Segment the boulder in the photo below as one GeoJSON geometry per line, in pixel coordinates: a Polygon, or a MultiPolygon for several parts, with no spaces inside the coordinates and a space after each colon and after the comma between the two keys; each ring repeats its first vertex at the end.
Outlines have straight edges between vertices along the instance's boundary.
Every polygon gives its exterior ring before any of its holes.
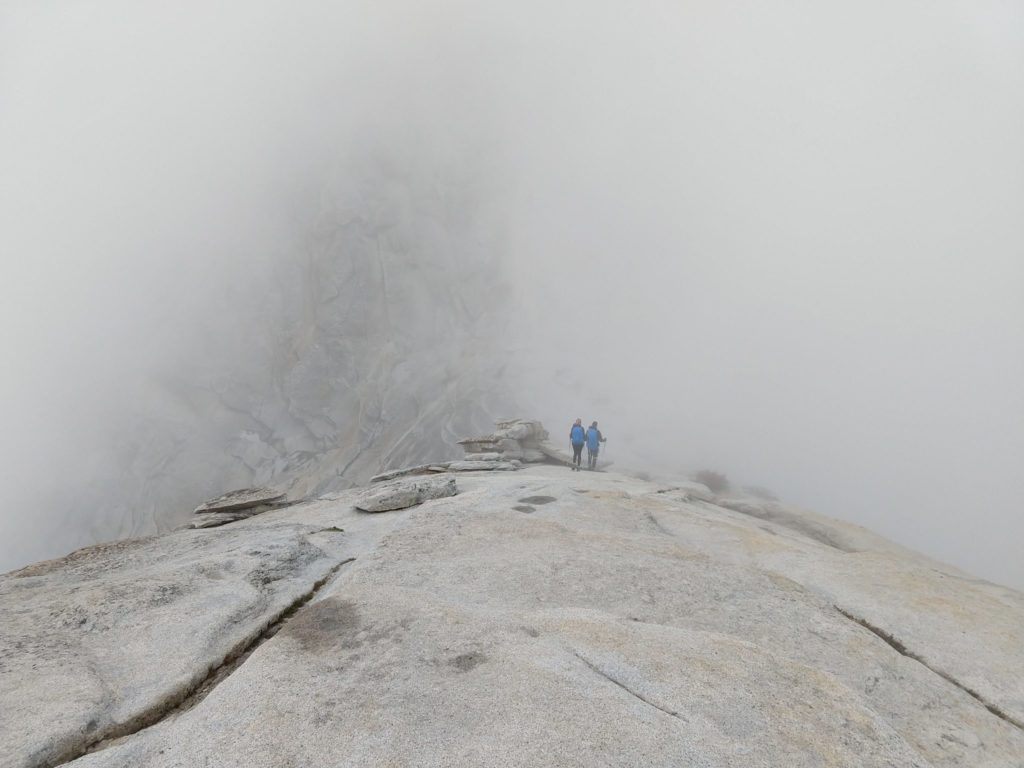
{"type": "Polygon", "coordinates": [[[428,478],[404,479],[373,487],[362,495],[354,505],[356,509],[366,512],[383,512],[404,509],[429,500],[455,496],[457,492],[455,477],[432,477],[428,478]]]}

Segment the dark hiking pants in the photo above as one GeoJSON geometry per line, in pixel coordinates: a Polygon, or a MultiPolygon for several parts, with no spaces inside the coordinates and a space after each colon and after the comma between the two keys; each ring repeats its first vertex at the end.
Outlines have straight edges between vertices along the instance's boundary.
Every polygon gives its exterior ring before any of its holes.
{"type": "Polygon", "coordinates": [[[577,444],[572,444],[573,450],[573,466],[581,467],[582,463],[582,452],[584,445],[583,443],[577,444]]]}
{"type": "Polygon", "coordinates": [[[588,467],[593,470],[596,466],[598,458],[599,450],[598,448],[592,449],[588,448],[588,467]]]}

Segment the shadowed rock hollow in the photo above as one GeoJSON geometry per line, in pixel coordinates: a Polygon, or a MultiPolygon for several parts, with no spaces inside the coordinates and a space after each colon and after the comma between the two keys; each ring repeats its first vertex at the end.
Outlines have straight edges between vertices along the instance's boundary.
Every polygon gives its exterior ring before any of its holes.
{"type": "Polygon", "coordinates": [[[458,494],[397,511],[366,515],[354,508],[366,490],[343,491],[220,527],[92,548],[0,578],[0,687],[0,766],[16,768],[70,764],[87,768],[134,766],[723,766],[1020,768],[1024,742],[1024,596],[907,551],[859,528],[767,501],[722,499],[693,484],[657,484],[612,472],[574,474],[562,467],[527,464],[516,471],[458,473],[458,494]]]}

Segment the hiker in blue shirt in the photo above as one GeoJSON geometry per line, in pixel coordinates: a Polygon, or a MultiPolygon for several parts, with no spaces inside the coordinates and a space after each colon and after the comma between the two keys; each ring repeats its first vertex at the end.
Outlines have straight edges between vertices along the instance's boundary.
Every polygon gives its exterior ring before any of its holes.
{"type": "Polygon", "coordinates": [[[570,439],[573,450],[573,456],[572,467],[573,471],[581,471],[582,457],[582,452],[583,448],[586,443],[586,432],[582,425],[582,418],[577,418],[572,427],[570,433],[570,439]]]}
{"type": "Polygon", "coordinates": [[[588,450],[588,467],[591,471],[596,468],[597,461],[600,447],[600,444],[606,441],[599,429],[597,421],[594,421],[587,430],[586,435],[586,442],[588,450]]]}

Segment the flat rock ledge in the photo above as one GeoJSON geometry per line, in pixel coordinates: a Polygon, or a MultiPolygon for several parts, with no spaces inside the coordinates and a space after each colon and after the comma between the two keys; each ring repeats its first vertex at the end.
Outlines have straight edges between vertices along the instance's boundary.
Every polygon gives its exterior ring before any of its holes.
{"type": "Polygon", "coordinates": [[[285,493],[271,488],[259,487],[230,491],[195,507],[193,520],[185,527],[192,529],[212,528],[252,517],[265,512],[287,506],[293,503],[285,499],[285,493]]]}
{"type": "Polygon", "coordinates": [[[195,508],[194,514],[217,513],[247,509],[279,501],[285,497],[285,493],[271,488],[259,487],[231,491],[201,504],[195,508]]]}

